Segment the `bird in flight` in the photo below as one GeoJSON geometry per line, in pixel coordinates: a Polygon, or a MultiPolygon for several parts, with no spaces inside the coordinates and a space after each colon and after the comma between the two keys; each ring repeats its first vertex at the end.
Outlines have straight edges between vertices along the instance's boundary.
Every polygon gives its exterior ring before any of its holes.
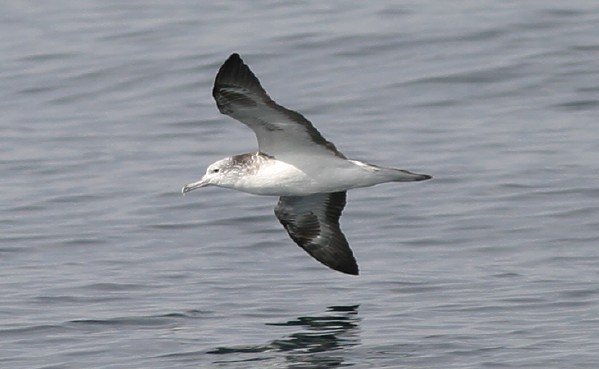
{"type": "Polygon", "coordinates": [[[347,274],[358,275],[359,271],[357,263],[345,237],[340,228],[339,220],[346,203],[346,191],[354,188],[367,187],[386,182],[407,182],[429,180],[431,176],[388,167],[384,167],[346,158],[331,142],[326,140],[302,114],[279,105],[271,99],[254,74],[236,52],[224,62],[216,76],[212,93],[220,112],[241,122],[254,131],[258,142],[258,152],[235,155],[217,161],[208,167],[204,176],[198,181],[186,185],[182,188],[183,193],[211,185],[259,195],[280,196],[274,211],[276,216],[294,242],[321,263],[333,269],[347,274]]]}

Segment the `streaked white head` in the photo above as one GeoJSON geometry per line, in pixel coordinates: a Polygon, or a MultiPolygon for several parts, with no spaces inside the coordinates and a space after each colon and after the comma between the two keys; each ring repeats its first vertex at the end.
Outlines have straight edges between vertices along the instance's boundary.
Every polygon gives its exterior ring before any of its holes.
{"type": "Polygon", "coordinates": [[[256,169],[253,165],[261,155],[253,154],[241,154],[222,159],[215,162],[208,167],[204,176],[198,181],[186,185],[181,189],[184,194],[193,190],[211,185],[228,188],[236,188],[243,176],[250,174],[256,169]]]}
{"type": "Polygon", "coordinates": [[[188,184],[181,189],[184,194],[193,190],[211,185],[222,187],[233,187],[237,180],[239,171],[233,163],[232,157],[229,157],[222,159],[215,162],[208,167],[204,176],[199,181],[188,184]]]}

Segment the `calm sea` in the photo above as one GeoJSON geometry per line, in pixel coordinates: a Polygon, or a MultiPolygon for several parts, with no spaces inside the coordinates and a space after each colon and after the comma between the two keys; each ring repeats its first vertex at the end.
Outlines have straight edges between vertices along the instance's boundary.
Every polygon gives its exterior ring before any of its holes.
{"type": "Polygon", "coordinates": [[[528,1],[348,1],[31,1],[3,1],[0,11],[0,368],[10,368],[387,368],[595,368],[599,360],[599,3],[579,0],[564,2],[528,1]],[[433,175],[434,179],[425,183],[389,184],[349,192],[342,225],[363,272],[359,278],[336,273],[318,264],[291,241],[272,213],[276,198],[255,196],[211,187],[182,197],[180,187],[199,178],[210,163],[228,155],[256,151],[255,137],[248,128],[218,113],[210,93],[217,68],[233,52],[239,52],[277,102],[303,113],[348,157],[433,175]]]}

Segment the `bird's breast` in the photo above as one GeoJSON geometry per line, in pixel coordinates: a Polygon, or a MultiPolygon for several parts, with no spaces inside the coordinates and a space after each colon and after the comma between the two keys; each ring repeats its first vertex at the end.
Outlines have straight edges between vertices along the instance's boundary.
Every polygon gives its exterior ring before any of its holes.
{"type": "Polygon", "coordinates": [[[309,174],[293,165],[277,160],[270,160],[261,165],[260,169],[252,174],[244,176],[237,184],[236,189],[245,192],[259,195],[278,196],[302,196],[314,193],[317,184],[314,179],[309,174]]]}
{"type": "Polygon", "coordinates": [[[269,160],[263,163],[257,171],[240,179],[234,188],[240,191],[259,195],[280,196],[304,196],[319,193],[328,193],[348,190],[352,188],[365,187],[387,181],[382,180],[372,173],[372,171],[353,162],[343,159],[325,160],[309,160],[298,165],[275,159],[269,160]]]}

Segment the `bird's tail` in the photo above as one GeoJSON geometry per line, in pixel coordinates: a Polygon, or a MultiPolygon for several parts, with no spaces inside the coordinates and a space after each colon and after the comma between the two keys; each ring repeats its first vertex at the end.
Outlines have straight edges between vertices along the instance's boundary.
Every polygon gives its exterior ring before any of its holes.
{"type": "Polygon", "coordinates": [[[392,181],[401,182],[424,181],[432,178],[432,176],[424,174],[421,174],[410,172],[406,170],[396,169],[392,169],[393,173],[393,177],[392,181]]]}

